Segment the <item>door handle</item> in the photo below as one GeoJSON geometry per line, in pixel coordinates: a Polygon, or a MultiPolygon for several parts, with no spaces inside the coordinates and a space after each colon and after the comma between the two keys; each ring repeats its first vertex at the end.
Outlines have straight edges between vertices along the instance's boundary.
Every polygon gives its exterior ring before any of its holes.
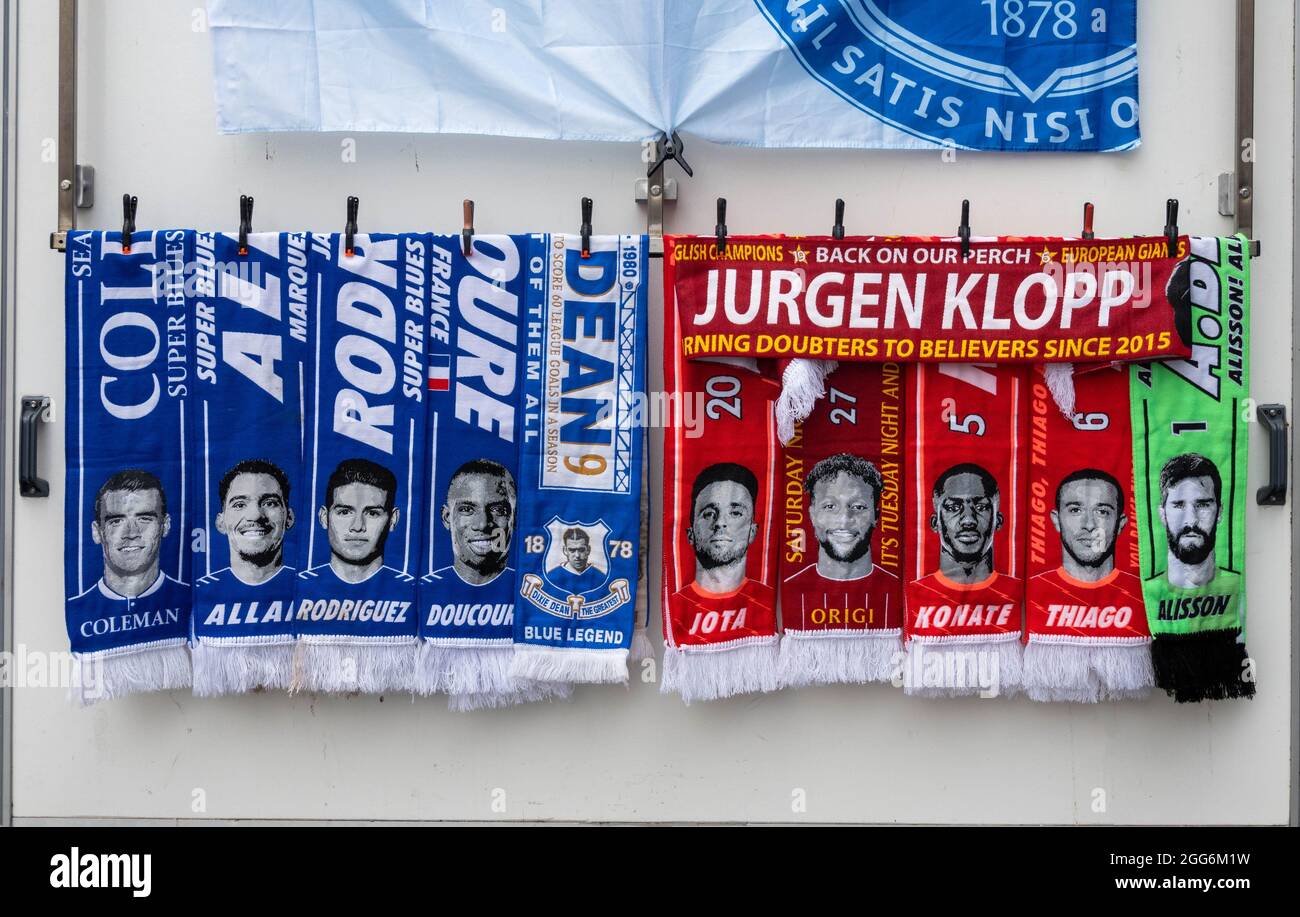
{"type": "Polygon", "coordinates": [[[1257,490],[1257,505],[1282,506],[1286,503],[1288,462],[1286,407],[1281,404],[1266,404],[1257,406],[1257,417],[1266,427],[1269,439],[1268,463],[1269,475],[1268,483],[1257,490]]]}
{"type": "Polygon", "coordinates": [[[50,396],[22,396],[21,401],[20,438],[20,494],[26,497],[49,497],[49,482],[38,476],[38,425],[46,418],[51,402],[50,396]]]}

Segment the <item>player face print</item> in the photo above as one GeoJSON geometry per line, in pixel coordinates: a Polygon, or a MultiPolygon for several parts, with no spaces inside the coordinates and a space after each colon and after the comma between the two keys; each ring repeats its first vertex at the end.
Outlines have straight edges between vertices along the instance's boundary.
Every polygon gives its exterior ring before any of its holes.
{"type": "Polygon", "coordinates": [[[1051,518],[1060,535],[1062,551],[1081,566],[1093,568],[1113,564],[1116,539],[1128,520],[1123,511],[1123,497],[1109,481],[1098,479],[1081,479],[1068,482],[1061,487],[1058,507],[1051,512],[1051,518]]]}
{"type": "Polygon", "coordinates": [[[961,564],[974,564],[991,551],[994,535],[1002,523],[998,492],[988,493],[980,477],[972,473],[962,473],[950,477],[934,500],[935,515],[931,519],[931,528],[939,534],[942,551],[961,564]]]}
{"type": "Polygon", "coordinates": [[[1160,515],[1166,529],[1167,541],[1170,553],[1185,565],[1196,565],[1205,561],[1215,550],[1216,530],[1220,515],[1219,501],[1215,497],[1212,479],[1208,476],[1184,478],[1171,486],[1160,508],[1160,515]]]}
{"type": "Polygon", "coordinates": [[[736,481],[714,481],[701,490],[695,503],[688,539],[694,550],[698,563],[707,569],[731,564],[743,557],[757,534],[753,501],[747,489],[736,481]]]}
{"type": "Polygon", "coordinates": [[[454,554],[457,561],[484,575],[492,575],[506,567],[515,521],[516,499],[512,482],[502,475],[483,473],[467,473],[456,476],[450,484],[442,511],[442,522],[451,534],[454,554]]]}
{"type": "Polygon", "coordinates": [[[92,539],[102,546],[106,572],[113,577],[135,577],[157,567],[161,543],[170,530],[170,516],[163,511],[163,495],[158,489],[140,489],[136,490],[111,490],[103,495],[98,519],[92,523],[92,539]]]}
{"type": "Polygon", "coordinates": [[[353,482],[336,487],[332,496],[332,505],[320,507],[319,518],[320,525],[327,529],[330,548],[334,557],[347,564],[364,566],[382,557],[387,536],[397,525],[400,513],[396,508],[386,509],[389,496],[382,488],[361,482],[353,482]]]}
{"type": "Polygon", "coordinates": [[[258,566],[267,566],[279,557],[286,531],[293,526],[294,516],[292,509],[288,507],[280,485],[273,475],[262,473],[240,473],[231,481],[225,500],[215,522],[216,529],[228,537],[232,558],[237,556],[258,566]]]}
{"type": "Polygon", "coordinates": [[[862,478],[847,472],[840,472],[830,478],[817,482],[810,498],[809,513],[815,536],[822,550],[836,561],[850,563],[867,555],[870,550],[872,536],[877,520],[877,511],[872,489],[862,478]]]}
{"type": "Polygon", "coordinates": [[[563,551],[569,566],[575,571],[580,573],[588,567],[591,550],[589,539],[574,537],[565,540],[563,551]]]}

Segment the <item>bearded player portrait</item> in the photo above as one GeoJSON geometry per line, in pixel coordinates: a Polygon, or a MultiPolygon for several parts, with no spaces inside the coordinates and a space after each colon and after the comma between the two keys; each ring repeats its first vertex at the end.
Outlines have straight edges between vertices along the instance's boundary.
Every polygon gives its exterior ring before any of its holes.
{"type": "Polygon", "coordinates": [[[874,594],[883,591],[887,602],[888,591],[898,582],[895,575],[873,563],[872,540],[879,518],[879,502],[885,484],[879,470],[868,459],[845,452],[829,456],[816,463],[805,478],[804,488],[810,522],[818,545],[818,559],[784,580],[799,595],[800,607],[786,609],[785,615],[799,615],[804,623],[867,626],[874,623],[877,616],[887,615],[888,609],[874,607],[874,594]],[[836,609],[841,620],[829,620],[829,609],[836,609]],[[845,619],[855,614],[860,620],[845,619]]]}
{"type": "Polygon", "coordinates": [[[1167,550],[1165,579],[1174,589],[1205,589],[1218,593],[1234,593],[1240,589],[1240,574],[1218,568],[1216,556],[1217,529],[1222,519],[1222,485],[1220,473],[1214,462],[1199,453],[1184,453],[1171,458],[1161,469],[1159,480],[1160,496],[1159,516],[1166,532],[1167,550]]]}
{"type": "Polygon", "coordinates": [[[758,481],[752,470],[738,463],[724,462],[704,467],[692,483],[690,515],[686,535],[695,557],[695,578],[676,594],[693,608],[695,621],[718,620],[723,631],[744,627],[748,618],[763,615],[774,616],[776,603],[775,590],[770,586],[748,576],[747,564],[749,547],[757,537],[759,525],[755,515],[758,501],[758,481]]]}

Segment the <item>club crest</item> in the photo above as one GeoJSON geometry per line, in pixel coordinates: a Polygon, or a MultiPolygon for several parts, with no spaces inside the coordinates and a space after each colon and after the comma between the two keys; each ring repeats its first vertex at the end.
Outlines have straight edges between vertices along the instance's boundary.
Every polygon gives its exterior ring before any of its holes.
{"type": "Polygon", "coordinates": [[[1086,4],[1064,0],[1050,2],[920,0],[903,4],[864,0],[757,0],[758,5],[806,71],[849,104],[904,132],[938,144],[977,149],[1125,149],[1138,143],[1136,9],[1130,0],[1086,4]]]}
{"type": "Polygon", "coordinates": [[[545,527],[546,546],[543,557],[543,575],[525,574],[520,595],[541,610],[556,617],[587,620],[608,615],[630,600],[630,587],[626,579],[618,578],[610,582],[609,527],[604,521],[573,522],[552,517],[545,527]]]}

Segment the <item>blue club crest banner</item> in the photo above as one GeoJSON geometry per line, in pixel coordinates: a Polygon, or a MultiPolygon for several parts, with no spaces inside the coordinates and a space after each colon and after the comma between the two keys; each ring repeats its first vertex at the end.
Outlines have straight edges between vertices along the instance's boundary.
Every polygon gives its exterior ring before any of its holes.
{"type": "Polygon", "coordinates": [[[306,233],[251,233],[242,252],[237,234],[200,233],[196,235],[192,311],[196,328],[192,385],[195,483],[191,488],[191,515],[203,536],[196,540],[193,625],[194,691],[201,695],[236,693],[259,687],[290,688],[293,669],[296,580],[303,567],[304,533],[311,531],[313,506],[303,475],[306,408],[306,365],[312,353],[310,311],[314,297],[306,233]]]}
{"type": "Polygon", "coordinates": [[[1136,0],[610,0],[594,5],[573,0],[454,0],[450,2],[369,4],[358,1],[269,5],[252,0],[209,0],[218,126],[222,132],[306,130],[463,133],[585,140],[638,141],[675,129],[718,143],[778,147],[930,148],[1043,151],[1128,150],[1139,143],[1136,0]]]}
{"type": "Polygon", "coordinates": [[[84,703],[135,692],[186,687],[191,683],[191,664],[186,645],[190,626],[191,558],[187,533],[188,424],[193,423],[186,401],[191,384],[189,350],[193,330],[185,296],[185,268],[193,259],[195,235],[189,230],[138,231],[127,248],[118,232],[76,231],[68,233],[65,267],[67,406],[65,528],[65,616],[74,658],[74,697],[84,703]]]}
{"type": "Polygon", "coordinates": [[[513,674],[542,682],[626,682],[628,651],[636,623],[635,602],[639,564],[646,328],[646,239],[641,236],[594,236],[585,256],[578,236],[534,235],[530,248],[528,289],[520,467],[523,496],[519,513],[520,560],[513,674]]]}

